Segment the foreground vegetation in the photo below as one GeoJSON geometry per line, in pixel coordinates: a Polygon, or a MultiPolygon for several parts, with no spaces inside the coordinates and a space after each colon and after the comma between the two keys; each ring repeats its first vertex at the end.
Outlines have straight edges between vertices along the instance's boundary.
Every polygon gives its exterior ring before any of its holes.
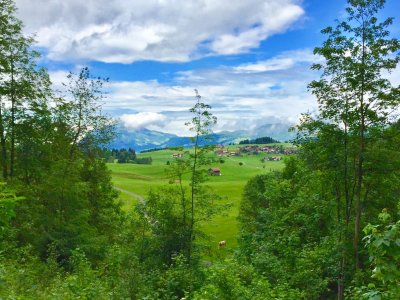
{"type": "Polygon", "coordinates": [[[310,89],[317,97],[320,107],[320,115],[304,115],[298,128],[298,154],[291,156],[276,170],[268,172],[268,165],[281,162],[265,162],[267,171],[260,174],[262,163],[249,156],[219,164],[223,176],[209,176],[207,169],[215,164],[209,147],[198,147],[198,137],[208,134],[216,120],[196,90],[196,103],[191,110],[194,118],[187,124],[193,132],[193,149],[179,159],[171,160],[168,151],[158,153],[153,165],[108,165],[113,169],[115,184],[138,198],[137,203],[125,203],[124,209],[113,186],[111,175],[100,149],[112,138],[112,122],[98,112],[103,80],[91,76],[87,68],[66,78],[65,97],[58,96],[51,90],[47,71],[37,67],[38,53],[31,51],[33,40],[22,35],[22,24],[15,16],[15,6],[11,0],[0,0],[0,101],[0,163],[2,174],[0,189],[0,299],[345,299],[397,299],[400,292],[400,188],[400,122],[392,113],[400,106],[400,89],[391,85],[381,74],[395,68],[399,61],[400,41],[388,38],[391,19],[379,23],[376,16],[385,2],[378,0],[349,0],[348,19],[323,31],[327,36],[325,43],[314,51],[325,58],[325,64],[312,67],[322,72],[321,80],[310,83],[310,89]],[[218,255],[220,250],[208,244],[211,222],[227,211],[231,200],[220,196],[234,194],[237,205],[243,178],[239,170],[247,170],[248,180],[239,207],[238,249],[229,256],[218,255]],[[166,178],[159,177],[161,164],[167,169],[166,178]]]}

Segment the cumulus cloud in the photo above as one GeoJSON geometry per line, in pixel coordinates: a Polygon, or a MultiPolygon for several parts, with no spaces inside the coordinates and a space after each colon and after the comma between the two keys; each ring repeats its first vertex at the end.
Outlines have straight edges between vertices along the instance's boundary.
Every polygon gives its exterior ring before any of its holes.
{"type": "Polygon", "coordinates": [[[95,60],[105,62],[129,63],[140,60],[173,61],[181,62],[207,55],[225,55],[243,53],[259,46],[260,42],[272,35],[283,32],[304,15],[304,11],[299,4],[299,0],[233,0],[228,2],[220,0],[189,0],[185,1],[169,0],[140,0],[132,1],[86,0],[51,0],[16,0],[20,18],[25,22],[27,31],[36,33],[38,45],[47,49],[49,58],[55,60],[95,60]]]}
{"type": "Polygon", "coordinates": [[[159,113],[149,112],[139,112],[141,113],[133,114],[123,114],[120,118],[121,121],[124,126],[129,129],[138,129],[148,127],[152,125],[161,126],[165,123],[166,119],[167,118],[163,115],[159,113]]]}
{"type": "MultiPolygon", "coordinates": [[[[172,84],[155,81],[127,81],[111,82],[109,86],[108,99],[103,108],[117,117],[123,114],[132,114],[133,122],[132,127],[145,127],[150,129],[182,135],[190,134],[183,124],[192,118],[188,110],[196,103],[194,88],[198,89],[204,101],[212,106],[212,112],[219,119],[214,131],[246,129],[252,129],[263,124],[285,122],[296,123],[300,114],[309,110],[315,110],[317,105],[315,99],[307,90],[307,84],[320,76],[315,72],[310,71],[310,65],[321,58],[313,58],[311,50],[301,50],[284,53],[270,59],[251,65],[245,64],[232,67],[218,67],[210,69],[201,69],[176,73],[172,84]],[[265,66],[275,66],[266,68],[261,71],[255,71],[258,64],[265,66]],[[277,61],[285,62],[290,60],[290,63],[277,63],[277,61]],[[147,112],[144,116],[139,112],[147,112]],[[147,123],[147,118],[153,121],[147,123]]],[[[127,125],[131,117],[124,118],[127,125]]]]}
{"type": "MultiPolygon", "coordinates": [[[[317,62],[322,62],[322,57],[314,56],[309,48],[302,50],[285,52],[269,59],[250,64],[245,64],[229,67],[223,66],[214,68],[193,70],[175,73],[171,83],[161,83],[155,80],[145,81],[111,81],[107,86],[107,94],[108,98],[103,107],[105,111],[116,117],[120,117],[125,126],[133,129],[144,128],[177,134],[181,136],[191,134],[184,124],[192,117],[188,111],[196,102],[194,88],[198,89],[203,97],[203,101],[212,106],[212,112],[219,119],[214,131],[230,131],[243,129],[250,130],[268,123],[297,123],[301,113],[308,111],[317,111],[316,99],[307,90],[308,83],[320,77],[318,73],[310,70],[310,64],[317,62]]],[[[400,66],[391,73],[383,75],[391,80],[393,84],[400,84],[400,66]]],[[[63,71],[50,73],[52,80],[58,84],[66,77],[67,73],[63,71]]]]}

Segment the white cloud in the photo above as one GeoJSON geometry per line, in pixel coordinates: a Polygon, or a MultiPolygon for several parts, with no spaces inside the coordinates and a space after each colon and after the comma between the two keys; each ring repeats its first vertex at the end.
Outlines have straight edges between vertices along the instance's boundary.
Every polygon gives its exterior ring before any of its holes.
{"type": "MultiPolygon", "coordinates": [[[[191,134],[184,124],[192,117],[188,111],[195,103],[194,89],[197,88],[203,97],[203,101],[212,106],[212,113],[219,118],[214,131],[250,129],[269,123],[289,122],[294,123],[298,122],[300,114],[307,111],[317,111],[316,99],[307,90],[308,83],[320,77],[318,73],[310,70],[310,64],[317,62],[321,62],[321,58],[313,55],[311,50],[302,50],[286,52],[266,60],[250,64],[244,64],[237,66],[195,70],[176,73],[174,83],[168,84],[155,81],[119,81],[110,82],[108,86],[108,98],[104,105],[104,110],[121,119],[128,128],[145,128],[182,135],[191,134]]],[[[385,75],[395,84],[400,84],[400,66],[390,74],[385,75]]],[[[68,73],[60,71],[50,74],[53,81],[60,84],[68,73]]]]}
{"type": "Polygon", "coordinates": [[[217,53],[222,54],[233,54],[245,52],[252,48],[257,47],[261,41],[275,33],[281,32],[287,28],[293,21],[298,19],[304,12],[298,5],[287,3],[283,6],[281,1],[270,2],[261,5],[257,20],[254,24],[258,24],[258,26],[249,27],[242,31],[236,34],[224,34],[213,41],[211,48],[217,53]]]}
{"type": "Polygon", "coordinates": [[[323,57],[315,55],[309,50],[300,50],[296,51],[289,51],[270,59],[264,61],[260,61],[256,63],[246,64],[233,68],[238,72],[251,73],[255,73],[273,71],[285,70],[295,66],[296,64],[300,63],[304,63],[308,65],[315,63],[319,63],[323,61],[323,57]]]}
{"type": "Polygon", "coordinates": [[[219,119],[214,131],[249,129],[268,123],[285,122],[296,122],[300,113],[310,110],[315,110],[317,105],[315,99],[307,90],[307,84],[320,76],[309,69],[311,63],[319,60],[319,58],[313,58],[311,50],[290,51],[273,58],[252,65],[274,66],[275,67],[263,68],[262,72],[250,71],[249,65],[241,65],[234,67],[219,67],[212,69],[195,70],[176,73],[174,84],[164,84],[156,81],[110,82],[109,97],[103,108],[116,116],[133,113],[135,117],[140,112],[154,113],[152,116],[164,116],[161,122],[157,122],[159,118],[153,117],[153,122],[145,123],[150,115],[141,118],[136,118],[132,127],[138,126],[136,122],[141,119],[140,126],[155,130],[173,133],[186,136],[188,132],[184,125],[191,117],[189,110],[195,103],[195,95],[193,90],[197,88],[203,97],[203,101],[212,106],[212,112],[219,119]]]}
{"type": "Polygon", "coordinates": [[[399,63],[396,68],[389,73],[387,72],[383,72],[383,77],[389,79],[393,86],[400,86],[400,63],[399,63]]]}
{"type": "Polygon", "coordinates": [[[158,113],[150,112],[139,112],[141,113],[133,114],[123,114],[120,118],[122,123],[126,128],[131,129],[136,129],[148,127],[152,125],[159,126],[163,125],[166,121],[166,117],[163,115],[158,113]]]}
{"type": "Polygon", "coordinates": [[[65,83],[69,74],[69,72],[63,70],[59,70],[57,71],[51,72],[49,73],[51,81],[55,90],[63,90],[63,83],[65,83]]]}
{"type": "Polygon", "coordinates": [[[285,31],[305,13],[297,0],[233,0],[228,2],[221,0],[140,0],[130,1],[88,0],[84,1],[78,0],[16,0],[19,15],[26,25],[26,31],[35,33],[39,46],[47,48],[49,58],[55,60],[95,60],[105,62],[128,63],[139,60],[174,61],[186,61],[206,55],[243,53],[259,46],[260,42],[272,35],[285,31]]]}

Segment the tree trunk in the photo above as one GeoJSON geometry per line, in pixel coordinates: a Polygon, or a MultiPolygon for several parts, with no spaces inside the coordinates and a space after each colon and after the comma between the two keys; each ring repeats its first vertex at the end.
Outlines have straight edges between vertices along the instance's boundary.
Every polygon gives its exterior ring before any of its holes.
{"type": "Polygon", "coordinates": [[[189,245],[188,258],[189,262],[190,262],[192,254],[193,234],[194,226],[194,204],[195,192],[196,176],[197,156],[197,151],[198,143],[199,133],[197,133],[195,142],[194,153],[194,159],[193,163],[191,185],[192,183],[191,190],[191,216],[189,232],[189,245]]]}
{"type": "Polygon", "coordinates": [[[355,265],[356,270],[360,268],[359,251],[360,228],[361,216],[362,215],[361,198],[363,183],[363,169],[365,146],[365,112],[365,105],[364,101],[365,87],[365,72],[366,64],[365,66],[366,46],[365,47],[366,39],[366,35],[365,22],[363,18],[362,29],[363,27],[362,40],[362,45],[361,70],[361,82],[360,103],[360,117],[359,140],[358,162],[357,167],[357,177],[356,200],[356,210],[354,234],[354,243],[355,265]]]}
{"type": "Polygon", "coordinates": [[[14,62],[12,57],[11,62],[11,132],[10,163],[10,177],[12,178],[14,174],[15,150],[15,120],[16,100],[15,89],[14,66],[14,62]]]}
{"type": "Polygon", "coordinates": [[[7,159],[7,153],[5,136],[4,129],[3,117],[2,110],[2,104],[0,101],[0,133],[1,153],[1,161],[2,167],[3,179],[6,180],[8,176],[7,159]]]}

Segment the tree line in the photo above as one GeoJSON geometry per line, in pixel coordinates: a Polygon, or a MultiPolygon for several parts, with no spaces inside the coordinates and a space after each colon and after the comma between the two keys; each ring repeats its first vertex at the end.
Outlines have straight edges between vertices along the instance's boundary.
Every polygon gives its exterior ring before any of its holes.
{"type": "Polygon", "coordinates": [[[246,144],[266,144],[279,143],[279,141],[272,139],[274,138],[268,137],[261,137],[252,140],[246,139],[239,142],[239,145],[246,144]]]}
{"type": "Polygon", "coordinates": [[[152,162],[152,158],[150,157],[137,157],[136,152],[135,150],[131,148],[125,149],[126,148],[117,149],[113,149],[103,148],[102,151],[101,156],[105,161],[109,163],[114,163],[115,161],[118,163],[124,163],[145,164],[151,164],[152,162]]]}

